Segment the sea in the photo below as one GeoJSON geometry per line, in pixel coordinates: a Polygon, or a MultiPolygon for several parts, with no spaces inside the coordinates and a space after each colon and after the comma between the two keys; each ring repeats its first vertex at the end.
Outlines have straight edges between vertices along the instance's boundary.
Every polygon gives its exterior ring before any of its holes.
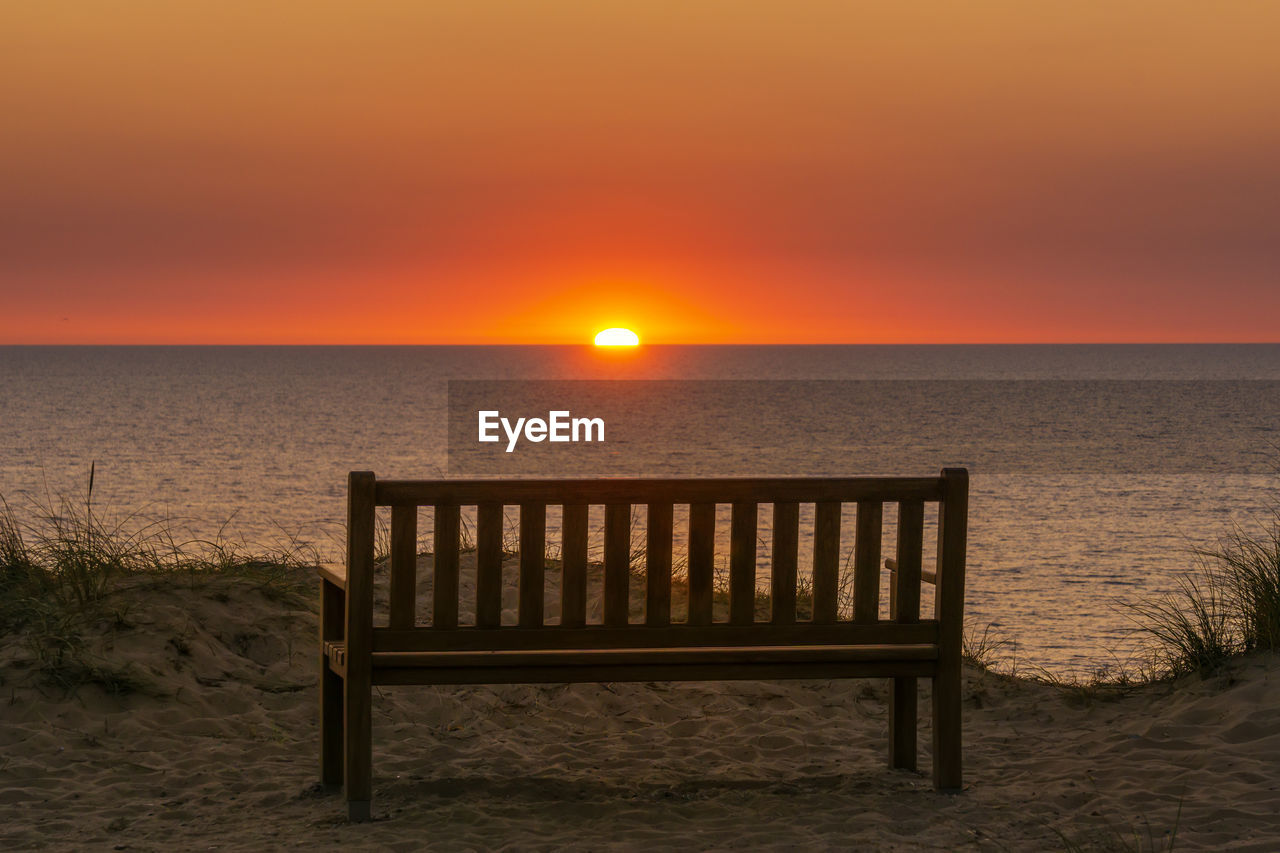
{"type": "MultiPolygon", "coordinates": [[[[501,474],[458,455],[458,400],[474,392],[534,383],[553,399],[559,388],[605,388],[615,404],[645,394],[674,402],[650,405],[646,447],[607,443],[612,457],[563,469],[574,476],[771,476],[934,475],[944,466],[965,466],[971,477],[966,617],[970,634],[1004,642],[999,654],[1016,667],[1075,675],[1140,661],[1143,638],[1128,604],[1161,599],[1231,533],[1268,531],[1280,501],[1280,345],[643,346],[626,352],[575,346],[429,347],[0,347],[0,495],[19,519],[83,510],[93,469],[92,512],[127,527],[161,523],[185,542],[239,542],[245,549],[304,546],[332,559],[341,549],[347,472],[370,469],[381,477],[426,478],[501,474]]],[[[759,565],[768,572],[768,513],[761,513],[759,565]]],[[[727,561],[727,515],[722,512],[717,560],[727,561]]],[[[511,474],[556,475],[556,468],[511,474]]],[[[894,540],[886,527],[886,556],[894,540]]]]}

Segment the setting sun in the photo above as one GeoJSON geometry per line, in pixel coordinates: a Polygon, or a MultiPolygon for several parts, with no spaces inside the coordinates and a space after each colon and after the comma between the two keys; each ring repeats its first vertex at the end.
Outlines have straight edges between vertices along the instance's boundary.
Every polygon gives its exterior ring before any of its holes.
{"type": "Polygon", "coordinates": [[[637,346],[639,342],[638,334],[628,329],[622,328],[608,328],[596,334],[594,341],[595,346],[637,346]]]}

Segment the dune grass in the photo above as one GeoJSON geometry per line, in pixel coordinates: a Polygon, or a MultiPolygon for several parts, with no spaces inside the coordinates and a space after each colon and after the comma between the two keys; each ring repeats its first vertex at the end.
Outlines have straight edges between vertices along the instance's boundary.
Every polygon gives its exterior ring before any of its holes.
{"type": "Polygon", "coordinates": [[[316,563],[315,555],[294,541],[269,552],[253,552],[220,536],[212,541],[182,538],[173,522],[146,519],[139,514],[105,515],[94,508],[92,474],[87,495],[79,501],[64,499],[34,504],[21,514],[0,497],[0,640],[15,641],[28,652],[24,664],[33,667],[46,683],[69,691],[85,684],[96,684],[116,694],[144,690],[145,684],[126,666],[94,655],[89,641],[94,635],[130,628],[128,590],[132,582],[161,578],[195,584],[212,577],[245,578],[269,598],[297,606],[311,606],[309,574],[299,570],[316,563]]]}
{"type": "Polygon", "coordinates": [[[1146,641],[1133,657],[1097,666],[1090,672],[1065,674],[1016,663],[1016,643],[990,628],[965,631],[964,661],[979,671],[1048,683],[1065,691],[1072,700],[1086,706],[1101,699],[1123,696],[1136,687],[1192,674],[1211,675],[1233,659],[1254,652],[1280,652],[1280,509],[1253,533],[1237,526],[1213,548],[1191,550],[1194,568],[1177,577],[1173,592],[1141,601],[1120,604],[1146,641]]]}
{"type": "Polygon", "coordinates": [[[1280,513],[1278,509],[1257,534],[1237,526],[1213,548],[1193,550],[1198,566],[1180,577],[1174,592],[1151,600],[1127,605],[1138,627],[1150,638],[1152,651],[1165,675],[1174,676],[1195,672],[1211,672],[1232,657],[1256,651],[1280,651],[1280,513]]]}

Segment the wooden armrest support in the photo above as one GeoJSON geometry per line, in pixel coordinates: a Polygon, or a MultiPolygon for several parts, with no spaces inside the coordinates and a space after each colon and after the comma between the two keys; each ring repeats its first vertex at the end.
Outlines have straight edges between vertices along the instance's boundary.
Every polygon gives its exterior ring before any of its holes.
{"type": "Polygon", "coordinates": [[[344,566],[333,564],[323,564],[316,567],[316,571],[323,580],[345,591],[347,584],[346,571],[344,566]]]}
{"type": "MultiPolygon", "coordinates": [[[[928,569],[921,569],[921,578],[922,582],[936,585],[936,572],[928,569]]],[[[897,560],[893,558],[886,558],[884,561],[884,568],[890,572],[897,572],[898,568],[897,560]]]]}

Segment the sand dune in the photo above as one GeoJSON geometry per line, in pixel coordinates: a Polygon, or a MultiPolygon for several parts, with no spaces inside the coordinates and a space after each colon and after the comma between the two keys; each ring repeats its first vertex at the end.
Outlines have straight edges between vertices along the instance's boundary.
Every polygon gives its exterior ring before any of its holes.
{"type": "MultiPolygon", "coordinates": [[[[42,684],[22,637],[7,637],[0,651],[0,845],[7,849],[252,850],[299,846],[391,850],[441,849],[848,848],[875,850],[1045,850],[1074,845],[1114,850],[1118,840],[1166,843],[1176,827],[1178,849],[1280,850],[1280,660],[1270,656],[1242,660],[1218,676],[1140,688],[1118,698],[1103,698],[975,671],[967,674],[966,792],[951,797],[933,792],[926,775],[885,769],[885,688],[875,681],[382,688],[375,704],[375,823],[348,826],[341,798],[316,788],[315,616],[307,606],[289,602],[243,578],[215,577],[194,582],[138,580],[117,595],[118,611],[93,638],[94,653],[138,677],[144,690],[120,697],[88,685],[69,695],[42,684]]],[[[928,767],[928,723],[922,719],[921,768],[928,767]]]]}

